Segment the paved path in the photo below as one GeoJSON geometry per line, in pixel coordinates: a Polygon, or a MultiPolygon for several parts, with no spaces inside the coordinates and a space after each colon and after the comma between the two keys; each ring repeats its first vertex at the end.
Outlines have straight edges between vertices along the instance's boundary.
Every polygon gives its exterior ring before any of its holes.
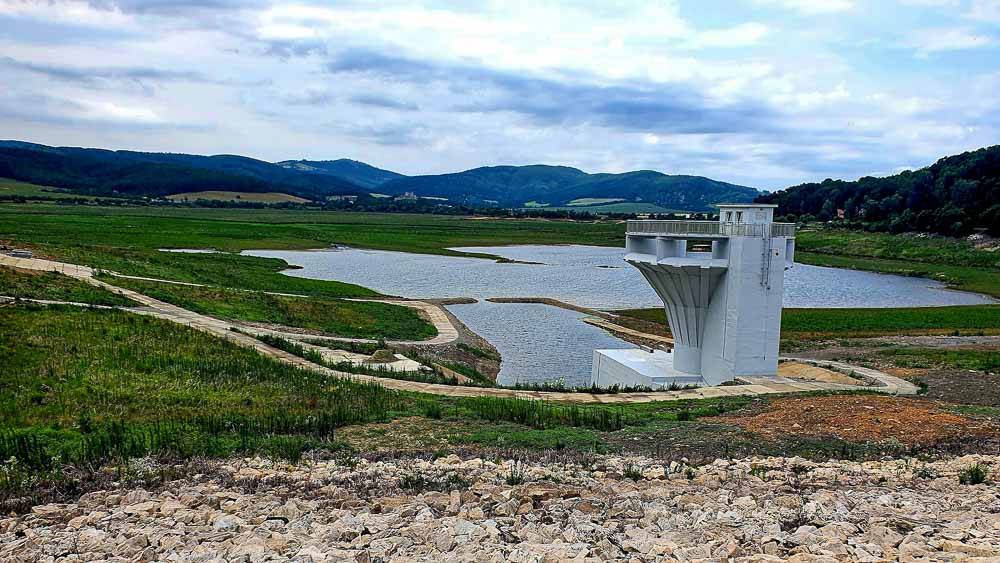
{"type": "MultiPolygon", "coordinates": [[[[916,394],[916,387],[900,379],[872,370],[841,364],[847,369],[873,377],[892,383],[892,387],[863,387],[833,383],[791,380],[786,378],[742,378],[750,382],[746,385],[707,387],[685,390],[638,393],[597,394],[578,392],[554,392],[472,387],[414,382],[342,372],[318,365],[292,354],[267,345],[252,336],[233,331],[231,323],[196,313],[133,291],[115,286],[94,278],[92,269],[40,259],[26,259],[0,255],[0,264],[19,268],[60,272],[134,300],[142,305],[128,310],[165,319],[209,333],[244,347],[251,348],[289,364],[326,374],[331,377],[376,383],[388,389],[452,396],[522,398],[577,403],[625,404],[737,396],[779,394],[815,391],[838,391],[864,389],[882,390],[890,393],[909,394],[909,385],[916,394]]],[[[801,360],[825,365],[838,363],[801,360]]]]}

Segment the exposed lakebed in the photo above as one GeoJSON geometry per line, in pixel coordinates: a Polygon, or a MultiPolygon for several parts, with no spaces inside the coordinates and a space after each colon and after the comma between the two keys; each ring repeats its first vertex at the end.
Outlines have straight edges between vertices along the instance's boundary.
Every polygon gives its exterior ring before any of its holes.
{"type": "MultiPolygon", "coordinates": [[[[386,294],[412,298],[489,297],[547,297],[586,307],[608,309],[662,306],[660,300],[639,273],[623,261],[624,249],[573,245],[555,246],[529,245],[521,246],[454,248],[458,251],[492,254],[518,262],[511,263],[471,257],[430,255],[347,248],[311,251],[246,251],[248,255],[279,258],[302,268],[285,272],[289,276],[355,283],[386,294]]],[[[582,314],[540,304],[499,304],[483,302],[448,307],[461,321],[495,345],[504,359],[499,378],[501,383],[563,379],[570,385],[588,384],[593,349],[602,347],[625,348],[633,346],[581,321],[582,314]]],[[[993,302],[990,298],[975,294],[947,290],[943,284],[930,280],[797,264],[786,272],[784,300],[785,307],[906,307],[981,304],[993,302]]]]}

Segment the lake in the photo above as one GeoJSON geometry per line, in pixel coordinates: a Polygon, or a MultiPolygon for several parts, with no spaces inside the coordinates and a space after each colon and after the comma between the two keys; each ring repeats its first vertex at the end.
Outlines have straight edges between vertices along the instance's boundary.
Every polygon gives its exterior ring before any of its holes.
{"type": "MultiPolygon", "coordinates": [[[[557,246],[528,245],[522,246],[459,248],[453,250],[493,254],[514,260],[540,264],[504,263],[478,258],[428,255],[346,248],[314,251],[246,251],[248,255],[280,258],[303,268],[284,272],[291,276],[342,281],[358,284],[391,295],[413,298],[473,297],[480,300],[492,297],[548,297],[586,307],[608,309],[662,306],[659,298],[637,270],[623,261],[624,249],[573,245],[557,246]]],[[[630,348],[634,346],[582,321],[583,314],[555,307],[536,304],[498,304],[481,301],[475,304],[447,306],[465,325],[491,342],[504,357],[498,381],[505,384],[563,379],[568,385],[588,385],[594,348],[630,348]]],[[[934,306],[991,303],[990,297],[947,290],[942,283],[930,280],[797,264],[785,274],[784,306],[791,307],[879,307],[934,306]]]]}

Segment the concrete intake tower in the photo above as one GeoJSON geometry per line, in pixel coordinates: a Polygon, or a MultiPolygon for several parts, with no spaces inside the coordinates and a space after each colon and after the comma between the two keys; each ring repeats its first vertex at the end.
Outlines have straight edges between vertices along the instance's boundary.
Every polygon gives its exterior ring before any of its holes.
{"type": "Polygon", "coordinates": [[[777,372],[784,271],[793,264],[795,225],[773,222],[774,205],[757,204],[720,204],[720,221],[628,221],[625,261],[638,269],[663,301],[667,318],[675,343],[672,353],[660,350],[595,350],[592,382],[604,387],[616,384],[660,387],[675,384],[717,385],[740,376],[774,376],[777,372]]]}

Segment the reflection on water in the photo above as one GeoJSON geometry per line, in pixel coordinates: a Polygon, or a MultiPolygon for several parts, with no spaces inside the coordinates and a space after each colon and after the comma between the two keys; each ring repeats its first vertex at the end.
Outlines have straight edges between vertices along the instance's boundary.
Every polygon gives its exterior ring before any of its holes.
{"type": "Polygon", "coordinates": [[[471,329],[495,346],[503,359],[498,380],[501,384],[510,385],[520,382],[540,382],[562,379],[567,386],[589,386],[593,350],[603,348],[635,348],[631,344],[611,336],[603,330],[583,322],[581,313],[547,305],[535,304],[492,303],[481,301],[475,304],[452,305],[447,307],[471,329]]]}
{"type": "MultiPolygon", "coordinates": [[[[543,264],[498,263],[491,260],[354,249],[311,251],[246,251],[249,255],[281,258],[303,269],[285,272],[292,276],[343,281],[358,284],[391,295],[420,298],[469,297],[547,297],[593,308],[627,308],[660,306],[660,300],[638,271],[623,261],[624,249],[583,246],[512,246],[464,248],[458,250],[488,253],[522,261],[539,262],[543,264]]],[[[797,264],[786,272],[784,303],[785,307],[875,307],[952,305],[987,303],[989,299],[980,295],[945,290],[941,283],[930,280],[797,264]]]]}

